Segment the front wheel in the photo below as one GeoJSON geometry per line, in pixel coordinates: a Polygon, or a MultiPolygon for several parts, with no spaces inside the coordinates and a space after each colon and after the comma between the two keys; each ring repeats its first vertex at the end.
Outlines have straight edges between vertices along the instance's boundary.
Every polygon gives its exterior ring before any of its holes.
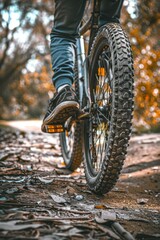
{"type": "Polygon", "coordinates": [[[90,118],[84,122],[84,152],[85,158],[84,162],[86,179],[89,187],[92,191],[98,194],[103,194],[109,192],[115,184],[122,168],[126,153],[131,132],[131,126],[133,106],[133,63],[131,50],[129,40],[119,24],[113,24],[108,24],[101,28],[97,34],[93,43],[90,54],[90,69],[89,73],[90,83],[90,92],[92,104],[90,118]]]}

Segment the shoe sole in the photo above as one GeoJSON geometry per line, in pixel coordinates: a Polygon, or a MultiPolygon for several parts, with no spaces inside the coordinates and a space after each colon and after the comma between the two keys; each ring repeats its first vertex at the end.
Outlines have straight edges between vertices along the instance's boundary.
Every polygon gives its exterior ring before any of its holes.
{"type": "Polygon", "coordinates": [[[43,132],[47,132],[51,133],[56,132],[63,132],[65,131],[64,126],[64,124],[69,117],[73,116],[77,117],[76,116],[79,111],[79,104],[75,101],[66,101],[68,102],[64,102],[58,105],[55,109],[44,121],[42,125],[41,129],[43,132]]]}

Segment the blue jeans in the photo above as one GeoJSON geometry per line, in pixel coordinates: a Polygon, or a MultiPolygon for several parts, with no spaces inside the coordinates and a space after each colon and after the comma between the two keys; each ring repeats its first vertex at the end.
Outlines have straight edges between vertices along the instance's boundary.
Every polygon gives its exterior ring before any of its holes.
{"type": "MultiPolygon", "coordinates": [[[[51,52],[52,68],[54,73],[52,78],[54,86],[57,88],[64,84],[72,85],[74,77],[74,48],[76,43],[76,39],[79,34],[79,27],[84,11],[86,3],[86,0],[55,0],[55,9],[54,22],[54,26],[51,32],[51,43],[50,48],[51,52]]],[[[100,13],[99,26],[103,25],[110,22],[114,22],[119,23],[120,14],[123,2],[123,0],[102,0],[101,3],[100,13]]]]}

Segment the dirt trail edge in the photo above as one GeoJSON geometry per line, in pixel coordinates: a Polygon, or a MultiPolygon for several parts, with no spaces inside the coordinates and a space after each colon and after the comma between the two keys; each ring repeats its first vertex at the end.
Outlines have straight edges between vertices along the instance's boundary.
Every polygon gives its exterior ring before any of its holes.
{"type": "Polygon", "coordinates": [[[107,239],[143,239],[147,240],[151,239],[160,239],[160,210],[159,203],[160,193],[159,189],[160,175],[160,134],[152,134],[132,137],[130,144],[126,161],[119,180],[113,190],[109,193],[101,197],[94,194],[87,188],[83,170],[83,166],[73,173],[66,171],[64,167],[59,145],[59,140],[58,135],[43,134],[33,127],[29,128],[30,127],[18,129],[5,127],[0,127],[0,234],[0,239],[7,239],[62,240],[69,239],[73,240],[80,239],[100,240],[107,239]]]}

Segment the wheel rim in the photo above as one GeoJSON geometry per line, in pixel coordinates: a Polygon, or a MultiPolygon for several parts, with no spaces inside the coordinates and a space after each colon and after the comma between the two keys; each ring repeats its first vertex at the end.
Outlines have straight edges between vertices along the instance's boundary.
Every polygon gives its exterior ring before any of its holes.
{"type": "Polygon", "coordinates": [[[106,152],[110,125],[112,107],[112,88],[113,90],[112,83],[113,78],[112,65],[111,56],[108,46],[102,49],[96,62],[95,70],[92,76],[93,76],[92,81],[94,82],[92,86],[91,93],[92,104],[91,115],[89,121],[88,120],[89,125],[88,134],[89,138],[88,147],[89,151],[88,152],[88,163],[90,166],[91,173],[94,177],[99,173],[102,166],[103,160],[106,156],[106,152]]]}
{"type": "Polygon", "coordinates": [[[73,149],[74,141],[75,126],[75,122],[71,127],[70,131],[65,131],[65,132],[61,134],[63,145],[63,153],[65,156],[65,163],[68,164],[69,164],[71,157],[73,149]]]}

